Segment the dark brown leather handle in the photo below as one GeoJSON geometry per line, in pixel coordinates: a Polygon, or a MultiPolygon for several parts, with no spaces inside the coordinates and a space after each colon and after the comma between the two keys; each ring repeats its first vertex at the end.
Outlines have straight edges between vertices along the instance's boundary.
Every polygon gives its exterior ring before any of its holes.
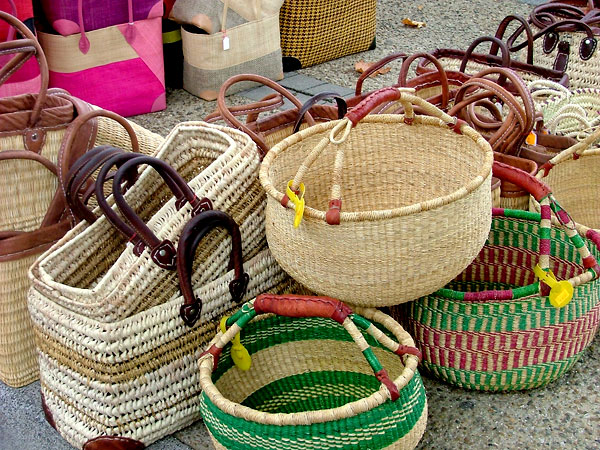
{"type": "MultiPolygon", "coordinates": [[[[508,15],[502,20],[497,29],[495,37],[503,41],[506,30],[509,24],[514,21],[522,23],[518,29],[520,35],[523,31],[526,33],[527,43],[527,51],[526,58],[527,64],[533,65],[533,32],[526,19],[520,16],[514,15],[508,15]]],[[[490,49],[490,53],[496,55],[499,49],[499,47],[496,42],[493,42],[490,49]]],[[[512,51],[513,49],[509,47],[509,51],[512,51]]]]}
{"type": "Polygon", "coordinates": [[[192,207],[192,214],[196,214],[207,207],[207,199],[199,200],[183,178],[172,167],[162,160],[149,156],[141,155],[126,161],[117,171],[113,180],[113,197],[120,211],[135,231],[137,237],[141,239],[140,243],[136,246],[136,254],[141,254],[145,246],[149,248],[151,258],[159,267],[171,270],[175,269],[176,250],[172,242],[167,239],[160,241],[126,202],[122,190],[122,183],[131,171],[144,164],[154,168],[177,198],[175,205],[177,209],[181,209],[188,202],[192,207]]]}
{"type": "Polygon", "coordinates": [[[334,92],[322,92],[312,97],[303,104],[298,113],[298,116],[294,125],[293,134],[299,131],[301,124],[304,119],[306,113],[316,104],[320,101],[327,99],[333,99],[337,102],[338,120],[344,117],[348,109],[345,99],[338,94],[334,92]]]}
{"type": "Polygon", "coordinates": [[[423,77],[427,77],[427,74],[420,75],[413,79],[411,84],[407,79],[409,70],[413,62],[419,58],[429,60],[435,67],[438,71],[433,73],[437,73],[442,90],[440,108],[446,111],[450,97],[450,92],[448,78],[445,70],[439,60],[429,53],[420,52],[412,55],[405,59],[401,67],[401,68],[398,80],[398,85],[402,87],[415,87],[415,82],[419,82],[418,80],[423,77]]]}
{"type": "Polygon", "coordinates": [[[403,59],[407,57],[407,53],[396,53],[387,56],[369,66],[359,77],[356,83],[355,92],[356,97],[362,97],[362,87],[365,80],[371,75],[375,72],[391,62],[399,59],[403,59]]]}
{"type": "Polygon", "coordinates": [[[269,294],[260,294],[255,300],[253,306],[257,314],[273,313],[281,316],[298,318],[313,317],[331,318],[341,324],[353,312],[351,308],[339,300],[330,297],[322,296],[279,295],[269,294]]]}
{"type": "Polygon", "coordinates": [[[0,20],[3,20],[17,30],[24,38],[12,41],[0,43],[0,54],[17,54],[11,60],[0,69],[0,86],[34,54],[35,54],[40,69],[41,79],[41,86],[39,94],[37,95],[33,106],[28,124],[29,128],[34,128],[39,121],[43,105],[45,104],[48,89],[49,75],[48,65],[43,51],[36,38],[29,28],[15,17],[5,12],[0,11],[0,20]]]}
{"type": "Polygon", "coordinates": [[[544,183],[539,180],[535,177],[520,169],[497,161],[493,162],[492,172],[493,176],[517,185],[532,195],[538,202],[551,193],[550,188],[544,183]]]}
{"type": "MultiPolygon", "coordinates": [[[[589,2],[586,9],[579,6],[563,3],[548,3],[539,5],[533,9],[529,17],[532,24],[539,28],[545,28],[551,24],[563,20],[579,20],[589,25],[600,25],[600,1],[596,6],[593,2],[589,2]]],[[[564,31],[572,31],[575,29],[568,29],[564,31]]]]}
{"type": "Polygon", "coordinates": [[[497,45],[501,52],[501,62],[502,66],[506,67],[510,67],[511,62],[510,59],[510,52],[507,46],[504,42],[497,38],[492,36],[485,36],[475,39],[473,42],[466,50],[460,65],[459,72],[465,73],[466,67],[468,62],[476,47],[478,47],[481,43],[486,42],[490,42],[497,45]]]}
{"type": "MultiPolygon", "coordinates": [[[[67,183],[65,187],[67,204],[69,207],[76,222],[83,220],[93,224],[97,218],[91,210],[86,206],[89,199],[94,192],[94,183],[91,179],[92,174],[103,166],[110,158],[117,154],[125,153],[123,150],[109,146],[100,146],[89,151],[76,160],[66,175],[67,183]]],[[[136,176],[132,181],[127,181],[131,186],[135,181],[136,176]]],[[[103,181],[113,178],[107,176],[103,181]]],[[[134,152],[130,155],[136,155],[134,152]]]]}
{"type": "Polygon", "coordinates": [[[213,229],[218,227],[225,228],[231,237],[232,247],[230,258],[230,265],[234,271],[234,278],[229,285],[229,290],[234,302],[239,303],[245,294],[250,277],[243,271],[242,244],[241,235],[238,225],[232,217],[222,211],[212,210],[200,213],[189,221],[183,229],[177,249],[177,269],[180,287],[185,302],[180,309],[180,315],[187,326],[193,326],[201,315],[202,307],[202,300],[194,296],[191,278],[195,253],[202,239],[213,229]]]}
{"type": "MultiPolygon", "coordinates": [[[[590,45],[593,45],[592,53],[597,45],[597,40],[594,35],[594,32],[589,25],[579,20],[566,19],[561,21],[552,23],[538,32],[533,37],[534,41],[552,32],[559,33],[562,31],[581,31],[586,33],[587,37],[582,41],[581,45],[583,45],[586,39],[590,41],[590,45]]],[[[528,45],[526,41],[511,47],[512,50],[517,51],[528,45]]]]}
{"type": "MultiPolygon", "coordinates": [[[[299,111],[303,104],[289,91],[275,82],[265,77],[252,74],[240,74],[229,78],[221,87],[217,99],[217,108],[222,117],[229,125],[242,131],[249,135],[257,145],[260,151],[262,158],[268,152],[269,148],[260,134],[252,130],[246,125],[242,124],[235,116],[227,105],[225,99],[228,89],[233,85],[239,82],[250,81],[262,84],[269,87],[289,100],[299,111]]],[[[316,123],[309,112],[306,117],[308,122],[311,126],[316,123]]],[[[248,105],[248,113],[259,112],[251,109],[253,105],[248,105]]]]}

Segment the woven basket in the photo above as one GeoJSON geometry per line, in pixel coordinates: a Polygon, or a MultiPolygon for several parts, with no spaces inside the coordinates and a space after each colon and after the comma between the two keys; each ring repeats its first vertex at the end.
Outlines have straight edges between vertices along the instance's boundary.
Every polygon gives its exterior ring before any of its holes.
{"type": "Polygon", "coordinates": [[[528,84],[536,106],[536,110],[543,114],[544,124],[550,133],[555,133],[559,135],[573,137],[581,140],[593,132],[595,127],[600,126],[600,88],[583,88],[570,90],[558,84],[545,80],[541,80],[528,84]]]}
{"type": "MultiPolygon", "coordinates": [[[[595,132],[579,143],[555,156],[548,163],[541,167],[536,177],[549,185],[560,201],[562,206],[569,211],[574,221],[596,230],[600,232],[600,181],[599,176],[600,172],[600,147],[590,148],[592,144],[600,139],[600,127],[595,132]]],[[[532,197],[530,205],[531,211],[539,211],[539,204],[532,197]]]]}
{"type": "Polygon", "coordinates": [[[376,28],[376,0],[285,0],[279,14],[280,22],[281,46],[285,70],[293,70],[314,65],[355,53],[367,50],[374,44],[376,28]]]}
{"type": "MultiPolygon", "coordinates": [[[[169,240],[175,246],[183,226],[192,216],[192,207],[187,202],[182,208],[164,182],[150,167],[141,173],[137,182],[124,196],[124,200],[138,216],[138,222],[146,222],[149,233],[160,243],[151,252],[146,245],[141,249],[131,243],[103,216],[87,228],[82,225],[73,229],[64,243],[43,255],[32,269],[32,279],[37,289],[62,306],[99,321],[108,322],[117,320],[163,303],[174,295],[177,289],[174,272],[161,267],[155,262],[156,251],[163,248],[164,240],[169,240]]],[[[179,124],[169,135],[158,151],[157,157],[167,162],[187,180],[198,199],[208,198],[214,207],[229,213],[240,226],[247,259],[266,247],[264,232],[264,193],[258,181],[259,155],[253,142],[241,132],[220,126],[191,122],[179,124]]],[[[203,267],[224,267],[223,254],[208,246],[203,267]]],[[[214,240],[214,245],[223,249],[227,244],[223,234],[221,239],[214,240]]],[[[135,230],[141,235],[139,227],[135,230]]]]}
{"type": "Polygon", "coordinates": [[[375,306],[397,304],[434,291],[449,281],[472,261],[485,241],[491,218],[491,196],[490,189],[492,154],[489,144],[477,133],[416,96],[394,88],[386,88],[374,94],[355,108],[341,121],[319,124],[285,139],[267,154],[261,167],[260,179],[267,193],[266,231],[270,250],[286,272],[313,292],[333,296],[347,302],[375,306]],[[385,101],[402,101],[407,114],[365,116],[368,110],[385,101]],[[285,191],[291,179],[295,185],[290,188],[295,191],[302,181],[306,186],[306,208],[301,216],[285,191]],[[434,117],[414,116],[411,104],[415,104],[434,117]],[[345,210],[340,213],[342,194],[345,210]],[[337,144],[329,145],[330,134],[337,144]],[[301,223],[296,229],[293,223],[299,219],[301,223]],[[329,201],[330,211],[322,210],[329,201]],[[397,239],[408,235],[411,239],[397,239]]]}
{"type": "Polygon", "coordinates": [[[470,389],[500,391],[536,388],[557,379],[572,367],[595,336],[600,320],[600,302],[597,259],[600,255],[600,234],[588,228],[575,225],[555,201],[548,188],[534,178],[507,166],[501,172],[495,162],[494,175],[518,184],[519,178],[526,180],[523,185],[533,186],[531,193],[542,202],[542,214],[512,210],[495,210],[489,239],[479,255],[467,269],[444,289],[394,310],[394,316],[406,318],[407,328],[414,336],[423,353],[423,367],[431,374],[449,383],[470,389]],[[532,269],[537,263],[543,271],[551,270],[559,280],[573,287],[573,297],[565,306],[555,308],[551,291],[548,298],[548,286],[537,279],[532,269]],[[551,208],[564,225],[556,221],[551,225],[551,208]]]}
{"type": "MultiPolygon", "coordinates": [[[[109,322],[97,320],[63,307],[35,287],[30,291],[28,303],[34,327],[39,353],[41,388],[47,419],[69,443],[80,448],[89,440],[104,436],[117,436],[142,442],[147,445],[190,424],[199,419],[200,387],[197,363],[201,349],[214,335],[216,328],[214,323],[224,314],[238,307],[232,298],[231,285],[238,277],[237,270],[225,271],[225,267],[206,271],[197,262],[192,281],[197,288],[192,293],[203,300],[202,316],[190,329],[179,315],[185,299],[178,293],[161,303],[123,319],[109,322]]],[[[283,293],[296,292],[301,288],[283,272],[266,249],[244,262],[243,269],[249,282],[241,297],[247,300],[263,292],[283,293]]],[[[203,250],[212,246],[227,261],[231,250],[215,245],[215,235],[202,242],[203,250]]],[[[67,246],[71,240],[67,237],[59,244],[67,246]]]]}
{"type": "Polygon", "coordinates": [[[413,449],[424,433],[427,417],[426,395],[417,369],[419,353],[409,335],[390,317],[376,310],[356,308],[356,314],[340,302],[331,298],[263,295],[246,304],[225,323],[231,326],[225,333],[219,332],[209,348],[200,359],[201,408],[202,416],[217,449],[245,449],[250,448],[273,449],[413,449]],[[252,357],[249,371],[244,371],[234,365],[229,344],[240,331],[242,344],[252,357]],[[254,316],[269,312],[277,314],[249,322],[254,316]]]}

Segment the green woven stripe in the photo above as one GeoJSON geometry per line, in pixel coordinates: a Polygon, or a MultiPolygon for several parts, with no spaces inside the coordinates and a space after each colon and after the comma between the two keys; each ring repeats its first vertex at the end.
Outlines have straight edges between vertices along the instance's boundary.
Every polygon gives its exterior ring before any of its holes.
{"type": "Polygon", "coordinates": [[[504,211],[504,217],[512,218],[521,219],[538,222],[541,220],[541,214],[539,213],[526,211],[522,210],[506,209],[504,211]]]}
{"type": "Polygon", "coordinates": [[[205,424],[215,439],[228,449],[237,450],[246,450],[250,448],[258,450],[274,450],[381,449],[389,446],[404,436],[412,429],[423,413],[425,405],[425,394],[421,379],[417,373],[405,388],[400,391],[400,398],[395,402],[388,401],[374,409],[350,418],[329,422],[310,425],[286,426],[267,425],[255,423],[227,415],[217,408],[203,392],[201,399],[201,411],[205,424]]]}
{"type": "MultiPolygon", "coordinates": [[[[241,331],[241,341],[251,355],[266,348],[283,343],[306,340],[324,340],[328,339],[340,341],[354,342],[344,327],[330,319],[324,318],[293,318],[274,316],[263,320],[258,320],[250,323],[241,331]]],[[[213,375],[213,381],[217,381],[223,373],[233,365],[230,355],[231,346],[227,345],[224,349],[217,368],[213,375]]],[[[363,335],[370,346],[384,348],[370,335],[363,333],[363,335]]],[[[387,336],[392,337],[390,333],[386,331],[387,336]]]]}
{"type": "Polygon", "coordinates": [[[517,390],[537,388],[556,380],[572,368],[583,353],[581,352],[564,360],[509,370],[494,372],[460,370],[433,364],[423,360],[422,369],[451,384],[470,389],[494,391],[509,390],[517,390]]]}
{"type": "Polygon", "coordinates": [[[260,411],[272,413],[291,413],[334,408],[369,396],[380,389],[380,382],[372,375],[353,372],[335,371],[321,371],[291,376],[271,383],[252,394],[241,404],[260,411]]]}
{"type": "Polygon", "coordinates": [[[378,372],[382,370],[382,366],[373,352],[372,348],[368,348],[363,351],[363,356],[364,354],[365,358],[371,367],[372,367],[374,372],[378,372]]]}
{"type": "Polygon", "coordinates": [[[539,232],[539,238],[542,239],[550,239],[551,237],[551,228],[544,228],[540,227],[539,232]]]}

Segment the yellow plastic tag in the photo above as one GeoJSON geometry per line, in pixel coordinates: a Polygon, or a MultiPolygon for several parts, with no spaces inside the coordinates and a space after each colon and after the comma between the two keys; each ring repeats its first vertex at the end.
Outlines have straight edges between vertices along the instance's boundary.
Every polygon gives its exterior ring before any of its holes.
{"type": "MultiPolygon", "coordinates": [[[[240,370],[245,371],[249,370],[251,366],[251,357],[249,353],[245,347],[241,344],[241,340],[240,333],[237,333],[233,339],[231,351],[230,351],[232,359],[234,363],[240,370]]],[[[225,333],[226,329],[226,321],[231,316],[224,316],[221,320],[220,324],[220,328],[221,332],[225,333]]]]}
{"type": "Polygon", "coordinates": [[[528,135],[526,139],[526,143],[533,146],[537,144],[537,136],[535,132],[531,131],[528,135]]]}
{"type": "Polygon", "coordinates": [[[305,204],[304,195],[305,191],[305,187],[303,183],[300,183],[299,190],[299,197],[291,188],[294,180],[290,180],[287,185],[286,193],[290,201],[295,205],[294,229],[300,225],[303,215],[305,204]]]}
{"type": "Polygon", "coordinates": [[[570,282],[567,280],[558,281],[552,271],[550,270],[546,272],[537,264],[534,268],[534,272],[537,277],[551,288],[549,296],[550,303],[557,308],[561,308],[567,305],[572,300],[574,289],[570,282]]]}

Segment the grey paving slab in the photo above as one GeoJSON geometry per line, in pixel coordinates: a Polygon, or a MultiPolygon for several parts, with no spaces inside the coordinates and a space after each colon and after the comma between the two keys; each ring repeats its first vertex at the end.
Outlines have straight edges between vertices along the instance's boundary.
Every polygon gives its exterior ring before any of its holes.
{"type": "Polygon", "coordinates": [[[322,92],[334,92],[342,96],[342,97],[352,95],[354,94],[354,89],[352,89],[345,87],[329,83],[325,83],[320,85],[307,89],[306,93],[313,95],[318,94],[322,92]]]}
{"type": "Polygon", "coordinates": [[[283,86],[287,88],[295,90],[295,91],[309,93],[311,89],[326,83],[326,82],[316,78],[300,74],[290,78],[285,78],[279,82],[283,86]]]}

